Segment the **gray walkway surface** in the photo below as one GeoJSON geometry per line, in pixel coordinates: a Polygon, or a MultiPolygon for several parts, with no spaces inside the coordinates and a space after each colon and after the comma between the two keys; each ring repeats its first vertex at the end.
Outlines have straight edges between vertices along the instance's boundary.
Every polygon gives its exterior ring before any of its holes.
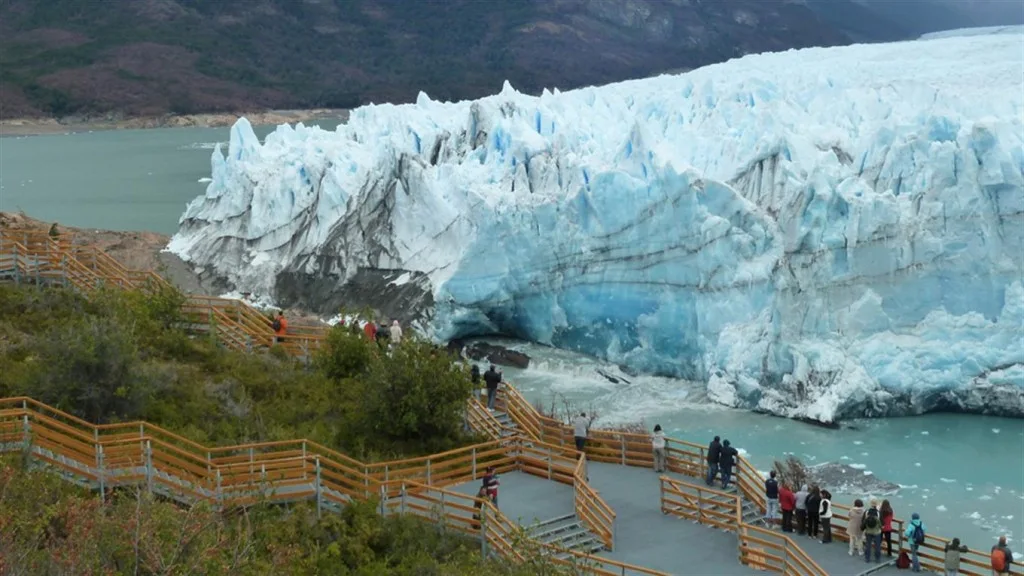
{"type": "MultiPolygon", "coordinates": [[[[795,534],[787,534],[820,566],[831,575],[838,576],[854,576],[879,566],[873,562],[865,564],[863,556],[848,556],[849,546],[848,542],[836,540],[828,544],[820,544],[820,536],[816,539],[795,534]]],[[[893,563],[880,568],[872,574],[892,574],[907,572],[898,570],[893,563]]],[[[881,564],[887,563],[890,559],[885,555],[884,542],[881,564]]]]}
{"type": "Polygon", "coordinates": [[[588,464],[590,484],[617,514],[615,527],[616,539],[615,551],[599,554],[612,559],[676,574],[723,575],[748,575],[760,572],[741,565],[738,560],[738,544],[736,535],[662,513],[660,509],[660,486],[659,475],[649,469],[593,462],[588,464]]]}
{"type": "MultiPolygon", "coordinates": [[[[513,472],[499,475],[500,484],[498,498],[499,510],[511,520],[517,521],[522,527],[528,527],[538,522],[568,515],[574,513],[574,492],[571,486],[559,483],[521,472],[513,472]]],[[[478,480],[449,488],[449,490],[468,495],[475,496],[482,482],[478,480]]]]}

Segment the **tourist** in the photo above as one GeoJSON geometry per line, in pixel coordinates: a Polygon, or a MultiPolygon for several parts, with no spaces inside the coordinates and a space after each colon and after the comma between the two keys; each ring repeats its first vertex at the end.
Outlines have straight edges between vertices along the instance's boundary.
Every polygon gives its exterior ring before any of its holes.
{"type": "Polygon", "coordinates": [[[277,318],[272,322],[271,326],[275,333],[275,342],[280,343],[284,341],[284,337],[287,332],[288,323],[283,313],[283,310],[279,310],[277,318]]]}
{"type": "Polygon", "coordinates": [[[887,556],[891,558],[893,554],[892,536],[893,530],[894,511],[889,501],[884,498],[880,508],[880,513],[882,524],[882,536],[886,544],[887,550],[887,556]]]}
{"type": "Polygon", "coordinates": [[[806,501],[807,521],[807,536],[813,538],[817,538],[819,530],[820,520],[819,509],[820,511],[821,496],[820,489],[816,486],[812,486],[806,501]]]}
{"type": "Polygon", "coordinates": [[[706,485],[712,485],[719,470],[719,465],[721,450],[720,437],[716,435],[710,444],[709,444],[707,456],[708,470],[706,481],[706,485]]]}
{"type": "Polygon", "coordinates": [[[576,417],[573,424],[574,426],[574,437],[576,449],[581,452],[580,457],[582,456],[585,451],[585,447],[589,423],[587,418],[585,412],[581,412],[579,416],[576,417]]]}
{"type": "Polygon", "coordinates": [[[799,534],[803,535],[808,533],[808,521],[806,504],[809,494],[808,485],[804,484],[801,488],[795,495],[797,530],[799,534]]]}
{"type": "Polygon", "coordinates": [[[659,423],[654,428],[652,436],[652,445],[654,465],[654,471],[657,473],[664,473],[666,465],[666,453],[665,455],[666,442],[665,435],[659,423]]]}
{"type": "Polygon", "coordinates": [[[391,343],[396,346],[400,344],[402,339],[403,334],[402,329],[400,325],[398,320],[393,320],[392,324],[389,331],[390,335],[391,343]]]}
{"type": "Polygon", "coordinates": [[[947,543],[944,548],[945,555],[944,562],[945,572],[946,576],[958,576],[959,572],[960,562],[962,553],[968,553],[968,547],[962,546],[959,538],[953,538],[951,542],[947,543]]]}
{"type": "Polygon", "coordinates": [[[58,241],[60,236],[60,232],[59,230],[58,223],[54,222],[51,227],[49,231],[49,236],[51,240],[58,241]]]}
{"type": "Polygon", "coordinates": [[[474,509],[472,527],[474,530],[478,530],[482,527],[480,523],[481,517],[481,512],[483,505],[485,499],[489,499],[486,487],[481,486],[476,496],[474,503],[474,509]]]}
{"type": "Polygon", "coordinates": [[[880,563],[881,551],[881,542],[883,527],[883,523],[881,519],[881,514],[878,508],[877,500],[871,500],[870,507],[865,513],[862,522],[862,531],[865,537],[864,555],[866,563],[870,562],[872,547],[874,547],[874,557],[876,563],[880,563]]]}
{"type": "Polygon", "coordinates": [[[482,486],[485,490],[485,494],[496,507],[498,506],[498,489],[500,482],[496,473],[494,466],[489,466],[484,477],[482,486]]]}
{"type": "Polygon", "coordinates": [[[377,327],[376,323],[372,321],[368,321],[363,328],[365,334],[368,340],[375,343],[377,340],[376,336],[377,334],[377,327]]]}
{"type": "Polygon", "coordinates": [[[779,502],[782,513],[782,531],[787,532],[793,532],[793,516],[796,505],[796,496],[785,483],[779,488],[779,502]]]}
{"type": "Polygon", "coordinates": [[[912,518],[907,526],[904,534],[910,546],[911,554],[912,572],[921,572],[918,550],[920,546],[924,543],[926,535],[925,526],[916,512],[912,514],[912,518]]]}
{"type": "Polygon", "coordinates": [[[480,369],[478,364],[472,364],[470,371],[470,376],[473,389],[473,393],[474,397],[481,398],[481,388],[480,384],[481,380],[481,374],[480,369]]]}
{"type": "Polygon", "coordinates": [[[776,477],[776,471],[772,470],[769,476],[765,481],[766,511],[764,518],[764,522],[769,525],[773,523],[778,513],[779,501],[779,489],[776,477]]]}
{"type": "Polygon", "coordinates": [[[488,371],[483,376],[484,381],[487,389],[487,406],[490,411],[493,411],[495,407],[495,401],[498,389],[502,379],[502,374],[498,372],[495,365],[491,364],[488,371]]]}
{"type": "Polygon", "coordinates": [[[1007,545],[1007,537],[1004,535],[999,538],[998,542],[991,550],[991,563],[993,576],[1009,576],[1011,567],[1013,563],[1013,556],[1012,552],[1007,545]]]}
{"type": "Polygon", "coordinates": [[[727,439],[722,442],[719,460],[719,466],[722,478],[722,490],[727,489],[731,478],[732,469],[735,464],[738,455],[738,451],[732,447],[730,441],[727,439]]]}
{"type": "Polygon", "coordinates": [[[830,492],[826,490],[822,490],[819,511],[820,520],[823,534],[822,544],[832,543],[831,521],[833,514],[831,503],[831,496],[830,492]]]}
{"type": "Polygon", "coordinates": [[[375,333],[376,342],[380,348],[384,348],[387,344],[385,341],[389,339],[390,335],[388,330],[383,323],[378,323],[375,333]]]}
{"type": "Polygon", "coordinates": [[[859,556],[863,551],[863,544],[865,512],[862,499],[855,499],[853,506],[850,510],[848,516],[847,533],[849,537],[849,545],[848,554],[852,557],[855,553],[859,556]]]}

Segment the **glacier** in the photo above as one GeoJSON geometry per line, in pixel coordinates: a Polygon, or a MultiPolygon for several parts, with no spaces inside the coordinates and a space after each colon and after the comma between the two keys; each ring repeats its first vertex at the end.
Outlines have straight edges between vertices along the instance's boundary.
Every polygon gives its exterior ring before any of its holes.
{"type": "Polygon", "coordinates": [[[909,414],[943,410],[1024,416],[1024,34],[960,34],[902,42],[751,55],[681,74],[533,96],[517,93],[507,82],[499,94],[473,101],[442,104],[421,93],[414,105],[365,105],[334,131],[283,124],[260,143],[245,118],[232,126],[227,152],[215,149],[207,191],[189,204],[167,249],[242,290],[333,312],[341,288],[366,271],[383,271],[424,292],[419,327],[438,341],[498,333],[595,355],[637,371],[707,382],[708,397],[722,404],[826,422],[853,417],[909,414]]]}

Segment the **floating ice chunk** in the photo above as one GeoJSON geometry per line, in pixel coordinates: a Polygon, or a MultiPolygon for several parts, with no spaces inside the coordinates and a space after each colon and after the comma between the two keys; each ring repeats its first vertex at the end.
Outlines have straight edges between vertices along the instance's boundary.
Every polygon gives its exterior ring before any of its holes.
{"type": "Polygon", "coordinates": [[[943,478],[945,477],[941,478],[940,477],[940,481],[944,483],[955,483],[956,481],[955,479],[943,478]]]}
{"type": "Polygon", "coordinates": [[[860,441],[858,440],[853,442],[854,445],[862,445],[863,443],[863,441],[860,441]]]}
{"type": "Polygon", "coordinates": [[[212,182],[212,179],[208,177],[203,177],[198,179],[198,183],[208,183],[212,182]]]}
{"type": "Polygon", "coordinates": [[[919,462],[915,462],[914,465],[916,467],[920,467],[923,465],[919,462]]]}
{"type": "Polygon", "coordinates": [[[940,505],[936,507],[936,510],[942,512],[946,512],[947,510],[946,506],[942,505],[940,505]]]}
{"type": "Polygon", "coordinates": [[[982,516],[979,512],[975,511],[967,515],[968,518],[972,519],[977,520],[982,518],[982,516]]]}
{"type": "Polygon", "coordinates": [[[923,435],[928,435],[930,434],[929,431],[921,431],[920,434],[923,435]]]}
{"type": "Polygon", "coordinates": [[[996,434],[999,434],[1001,430],[998,428],[992,428],[991,431],[996,434]]]}
{"type": "Polygon", "coordinates": [[[855,469],[859,470],[863,470],[867,468],[865,464],[854,463],[856,464],[849,464],[849,467],[855,469]]]}

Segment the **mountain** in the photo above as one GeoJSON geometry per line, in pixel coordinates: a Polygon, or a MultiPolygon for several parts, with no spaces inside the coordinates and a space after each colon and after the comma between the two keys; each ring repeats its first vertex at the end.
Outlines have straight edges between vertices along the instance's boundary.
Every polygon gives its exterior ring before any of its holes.
{"type": "Polygon", "coordinates": [[[244,118],[231,129],[229,149],[212,154],[212,183],[188,207],[168,248],[206,274],[227,279],[235,288],[322,313],[370,306],[444,341],[498,333],[590,354],[634,370],[707,382],[710,398],[731,405],[820,420],[946,410],[1024,415],[1024,284],[1024,143],[1021,41],[1020,31],[971,32],[963,36],[752,55],[678,74],[529,97],[506,85],[499,94],[473,101],[440,104],[422,95],[414,105],[361,107],[336,131],[281,125],[261,143],[244,118]]]}
{"type": "Polygon", "coordinates": [[[372,102],[410,102],[421,89],[437,99],[471,99],[495,92],[506,79],[524,92],[537,93],[544,87],[566,89],[695,68],[746,54],[795,48],[905,39],[930,31],[1009,19],[1016,13],[997,0],[971,0],[987,18],[969,19],[953,0],[630,0],[236,0],[6,0],[0,4],[0,117],[188,114],[282,108],[349,108],[372,102]]]}
{"type": "Polygon", "coordinates": [[[370,102],[409,102],[422,90],[439,99],[467,99],[495,92],[506,78],[525,92],[538,93],[543,87],[565,89],[697,67],[750,53],[814,45],[835,45],[849,42],[849,36],[822,21],[808,6],[788,1],[736,0],[446,0],[106,0],[101,4],[85,0],[6,0],[0,4],[0,117],[120,113],[134,115],[307,107],[351,107],[370,102]]]}

